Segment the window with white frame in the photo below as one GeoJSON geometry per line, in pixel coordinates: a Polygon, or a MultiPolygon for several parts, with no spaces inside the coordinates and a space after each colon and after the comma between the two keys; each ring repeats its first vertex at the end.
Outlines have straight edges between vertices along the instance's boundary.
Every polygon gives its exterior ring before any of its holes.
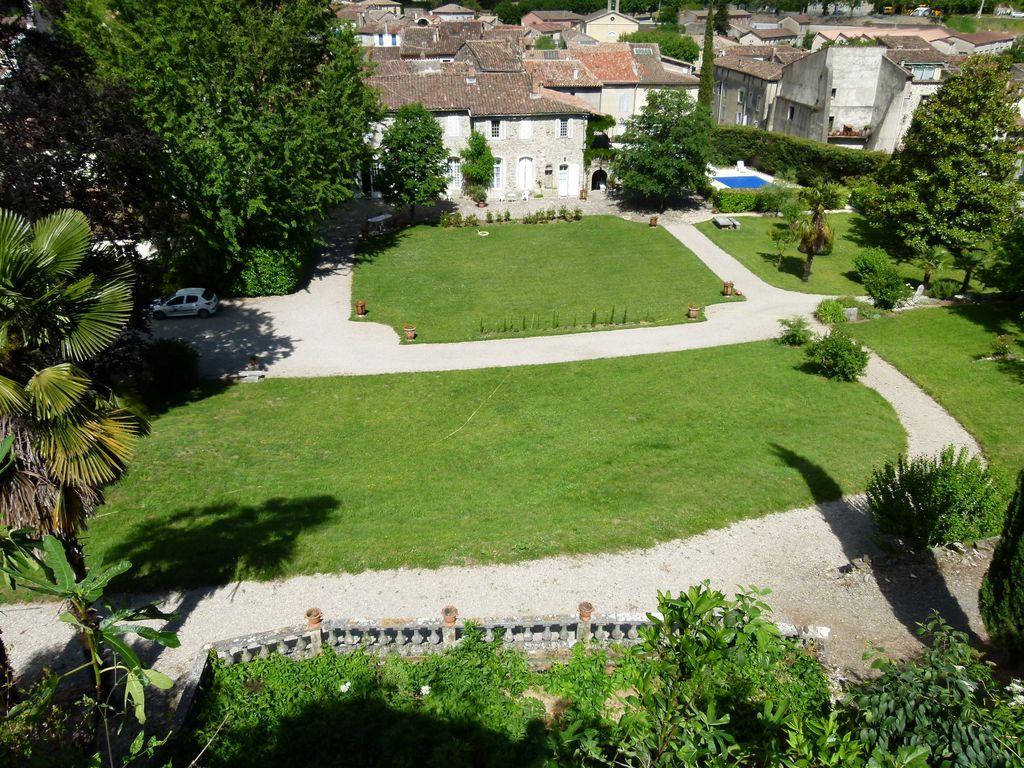
{"type": "Polygon", "coordinates": [[[501,120],[490,120],[490,138],[495,139],[501,138],[501,120]]]}
{"type": "Polygon", "coordinates": [[[495,159],[492,171],[492,189],[503,189],[503,164],[501,158],[495,158],[495,159]]]}
{"type": "Polygon", "coordinates": [[[558,138],[569,138],[569,118],[558,118],[558,138]]]}
{"type": "Polygon", "coordinates": [[[533,121],[529,119],[525,119],[520,122],[519,129],[519,135],[521,139],[533,139],[533,121]]]}

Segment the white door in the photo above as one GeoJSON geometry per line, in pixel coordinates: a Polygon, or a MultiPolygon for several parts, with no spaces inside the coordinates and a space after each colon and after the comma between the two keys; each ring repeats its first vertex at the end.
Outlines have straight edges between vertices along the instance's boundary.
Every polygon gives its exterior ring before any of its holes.
{"type": "Polygon", "coordinates": [[[580,166],[572,163],[569,167],[568,182],[568,187],[569,193],[573,196],[577,196],[581,188],[580,170],[580,166]]]}
{"type": "Polygon", "coordinates": [[[558,176],[558,194],[560,197],[564,197],[568,196],[569,184],[569,167],[565,164],[559,165],[558,176]]]}
{"type": "Polygon", "coordinates": [[[532,158],[526,157],[521,157],[518,162],[517,187],[523,191],[532,191],[534,184],[534,177],[533,162],[532,158]]]}

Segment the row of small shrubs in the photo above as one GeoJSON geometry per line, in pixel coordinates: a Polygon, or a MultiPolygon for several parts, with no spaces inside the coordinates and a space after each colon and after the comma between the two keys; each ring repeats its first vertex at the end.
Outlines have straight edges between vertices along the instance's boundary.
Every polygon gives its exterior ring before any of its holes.
{"type": "Polygon", "coordinates": [[[800,184],[810,186],[838,179],[873,176],[888,160],[888,156],[881,152],[853,150],[749,127],[722,125],[712,133],[711,143],[713,162],[720,165],[730,164],[740,160],[769,174],[793,173],[800,184]]]}
{"type": "Polygon", "coordinates": [[[858,319],[876,319],[886,314],[877,307],[851,296],[823,299],[815,310],[815,317],[823,324],[832,325],[846,323],[848,320],[845,309],[856,308],[858,319]]]}
{"type": "Polygon", "coordinates": [[[578,328],[590,328],[650,324],[655,320],[652,311],[631,314],[627,306],[620,312],[613,306],[607,314],[601,313],[594,309],[590,317],[579,322],[577,315],[573,315],[571,323],[557,312],[552,313],[549,323],[546,317],[534,314],[530,316],[506,317],[495,323],[485,323],[482,318],[479,323],[479,334],[483,336],[531,331],[547,331],[572,330],[578,328]]]}
{"type": "MultiPolygon", "coordinates": [[[[475,227],[479,226],[481,222],[478,216],[474,214],[463,216],[460,212],[450,213],[442,213],[439,218],[439,224],[444,228],[452,228],[475,227]]],[[[501,221],[511,221],[511,216],[507,211],[505,212],[509,217],[508,219],[502,218],[501,221]]],[[[493,220],[487,223],[495,223],[493,220]]]]}
{"type": "Polygon", "coordinates": [[[522,223],[527,224],[546,223],[558,220],[569,222],[581,220],[583,215],[582,209],[578,208],[570,209],[566,206],[562,206],[557,210],[553,207],[537,211],[523,216],[522,223]]]}

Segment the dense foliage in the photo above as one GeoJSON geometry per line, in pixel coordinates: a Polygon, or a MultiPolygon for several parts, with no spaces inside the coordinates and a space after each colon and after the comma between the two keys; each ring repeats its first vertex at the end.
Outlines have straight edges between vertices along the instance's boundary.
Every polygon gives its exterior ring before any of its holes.
{"type": "Polygon", "coordinates": [[[936,94],[917,109],[902,145],[879,175],[880,189],[870,211],[892,229],[909,256],[939,245],[950,251],[957,266],[965,270],[964,291],[968,288],[974,269],[981,264],[980,251],[990,239],[999,237],[1013,219],[1012,212],[1019,198],[1019,186],[1015,182],[1016,144],[1003,138],[1015,130],[1016,112],[1014,91],[1009,86],[1009,63],[989,55],[967,59],[960,72],[946,80],[936,94]]]}
{"type": "Polygon", "coordinates": [[[864,347],[846,333],[834,327],[828,334],[816,340],[807,346],[807,357],[826,377],[843,381],[855,381],[866,371],[869,357],[864,347]]]}
{"type": "Polygon", "coordinates": [[[844,306],[842,302],[837,299],[831,298],[821,300],[815,311],[815,316],[819,322],[828,325],[833,325],[839,323],[845,323],[847,320],[844,310],[844,306]]]}
{"type": "Polygon", "coordinates": [[[620,139],[622,145],[615,166],[617,180],[627,194],[638,198],[652,200],[662,209],[670,199],[687,191],[703,191],[707,185],[708,137],[714,127],[709,112],[695,103],[689,94],[681,90],[656,90],[650,92],[646,104],[640,114],[630,118],[620,139]]]}
{"type": "Polygon", "coordinates": [[[183,218],[175,251],[183,278],[226,288],[256,252],[285,255],[297,249],[308,253],[314,231],[328,208],[350,198],[352,184],[366,156],[366,136],[378,114],[375,95],[364,85],[360,50],[351,32],[337,29],[327,5],[313,0],[277,4],[222,0],[152,3],[147,0],[70,0],[64,28],[89,55],[102,83],[125,86],[131,94],[133,112],[159,139],[163,149],[152,157],[152,181],[161,199],[177,201],[183,218]]]}
{"type": "Polygon", "coordinates": [[[701,67],[699,77],[699,87],[697,100],[699,105],[710,113],[713,109],[714,91],[714,39],[713,16],[709,5],[709,12],[706,20],[701,57],[701,67]]]}
{"type": "Polygon", "coordinates": [[[854,260],[855,269],[868,294],[877,306],[883,309],[892,309],[898,306],[910,296],[912,292],[903,279],[898,268],[889,255],[877,247],[861,250],[854,260]]]}
{"type": "Polygon", "coordinates": [[[448,152],[444,145],[441,126],[431,113],[420,103],[402,105],[384,132],[380,143],[379,160],[382,167],[381,182],[385,198],[394,205],[409,205],[411,218],[415,219],[415,205],[432,205],[448,186],[446,176],[448,152]]]}
{"type": "Polygon", "coordinates": [[[478,131],[472,131],[468,138],[466,147],[460,152],[462,161],[461,170],[465,183],[466,191],[472,199],[478,202],[486,201],[487,190],[491,185],[493,176],[494,156],[484,134],[478,131]]]}
{"type": "Polygon", "coordinates": [[[1011,225],[1003,238],[994,252],[992,261],[985,273],[985,281],[1000,288],[1005,291],[1013,293],[1019,293],[1024,292],[1024,219],[1017,218],[1011,225]]]}
{"type": "Polygon", "coordinates": [[[697,60],[700,54],[700,49],[692,37],[683,35],[670,29],[658,29],[636,32],[625,35],[620,38],[622,42],[645,43],[657,44],[662,54],[669,57],[689,62],[693,62],[697,60]]]}
{"type": "Polygon", "coordinates": [[[814,335],[806,318],[799,316],[795,316],[791,318],[783,318],[779,322],[782,329],[778,338],[779,342],[788,346],[802,346],[811,342],[814,335]]]}
{"type": "Polygon", "coordinates": [[[970,456],[966,448],[956,449],[951,444],[936,456],[918,456],[911,458],[903,455],[875,470],[867,489],[867,496],[875,523],[881,531],[904,537],[912,546],[919,548],[959,541],[969,541],[997,534],[1002,524],[1004,512],[999,491],[989,471],[976,456],[970,456]]]}
{"type": "Polygon", "coordinates": [[[875,174],[888,160],[888,155],[878,152],[868,152],[832,146],[811,140],[796,138],[747,126],[719,126],[711,137],[713,162],[722,165],[730,165],[740,160],[769,174],[792,173],[800,184],[811,186],[821,183],[875,174]]]}
{"type": "Polygon", "coordinates": [[[988,632],[997,642],[1005,646],[1018,658],[1024,657],[1024,470],[1018,475],[1016,490],[1008,508],[1002,534],[980,592],[980,608],[988,632]]]}
{"type": "Polygon", "coordinates": [[[879,677],[864,683],[849,683],[833,698],[821,664],[809,651],[779,636],[761,592],[752,588],[730,599],[703,583],[677,595],[663,593],[638,646],[626,649],[575,645],[569,657],[542,673],[530,673],[522,654],[499,641],[488,643],[469,625],[462,642],[442,655],[416,661],[393,656],[382,659],[360,650],[341,656],[326,647],[320,655],[297,663],[277,657],[227,667],[215,661],[213,680],[199,704],[197,725],[184,742],[175,764],[185,767],[208,742],[204,766],[277,766],[315,745],[319,754],[343,754],[353,763],[387,765],[578,766],[703,766],[814,768],[923,768],[927,766],[1010,765],[1024,731],[1019,688],[1001,689],[964,636],[934,618],[920,630],[933,642],[920,661],[900,663],[878,658],[879,677]]]}

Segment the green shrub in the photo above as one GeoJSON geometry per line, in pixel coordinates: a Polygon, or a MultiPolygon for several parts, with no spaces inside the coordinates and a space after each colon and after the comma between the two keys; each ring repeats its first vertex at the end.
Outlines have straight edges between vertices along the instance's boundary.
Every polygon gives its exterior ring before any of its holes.
{"type": "Polygon", "coordinates": [[[751,127],[719,125],[711,136],[712,162],[719,165],[728,165],[740,160],[767,173],[774,175],[791,172],[799,183],[806,186],[852,177],[873,177],[888,160],[888,155],[880,152],[869,152],[828,145],[820,142],[792,137],[751,127]]]}
{"type": "Polygon", "coordinates": [[[855,381],[865,372],[869,358],[867,351],[856,341],[840,330],[833,328],[827,335],[816,340],[807,347],[807,357],[826,377],[843,381],[855,381]]]}
{"type": "Polygon", "coordinates": [[[879,185],[871,179],[860,180],[858,184],[851,189],[849,203],[853,208],[862,213],[869,213],[874,205],[874,203],[878,196],[880,189],[879,185]]]}
{"type": "Polygon", "coordinates": [[[844,305],[839,299],[826,299],[821,301],[816,309],[815,314],[816,318],[823,324],[830,325],[845,323],[847,320],[844,310],[844,305]]]}
{"type": "Polygon", "coordinates": [[[906,538],[913,547],[920,548],[957,541],[969,541],[997,534],[1002,523],[1003,513],[999,491],[989,471],[978,458],[969,456],[966,448],[956,449],[950,444],[937,456],[920,456],[909,459],[905,454],[875,470],[866,492],[873,518],[879,530],[906,538]]]}
{"type": "Polygon", "coordinates": [[[305,271],[309,252],[297,249],[277,249],[253,248],[246,251],[242,267],[234,283],[232,292],[237,295],[252,296],[287,295],[296,290],[305,271]]]}
{"type": "Polygon", "coordinates": [[[712,204],[720,213],[732,213],[756,211],[760,194],[759,190],[741,189],[717,189],[712,196],[712,204]]]}
{"type": "Polygon", "coordinates": [[[770,213],[783,213],[787,206],[798,205],[802,211],[804,206],[800,203],[798,191],[795,187],[775,184],[770,184],[757,191],[756,211],[770,213]]]}
{"type": "Polygon", "coordinates": [[[783,329],[778,338],[780,343],[791,346],[802,346],[808,343],[814,338],[808,322],[804,317],[796,316],[788,319],[781,319],[779,322],[783,329]]]}
{"type": "Polygon", "coordinates": [[[157,402],[176,399],[188,393],[195,388],[199,380],[199,353],[189,342],[179,339],[157,339],[144,348],[142,355],[142,380],[140,389],[146,401],[151,405],[157,402]]]}
{"type": "Polygon", "coordinates": [[[1020,710],[1005,699],[987,664],[983,663],[978,652],[971,648],[964,633],[955,631],[934,614],[917,632],[933,641],[917,661],[898,662],[879,657],[874,664],[881,676],[860,685],[846,700],[848,728],[858,735],[870,755],[876,750],[893,755],[913,747],[924,750],[928,761],[869,763],[875,765],[947,766],[951,768],[1007,768],[1020,765],[1019,748],[1024,731],[1020,710]]]}
{"type": "Polygon", "coordinates": [[[948,300],[960,293],[961,283],[955,279],[947,278],[942,278],[932,282],[929,290],[929,294],[932,298],[940,300],[948,300]]]}
{"type": "Polygon", "coordinates": [[[859,252],[854,261],[855,269],[868,294],[880,308],[891,309],[897,306],[911,295],[912,291],[904,282],[896,265],[886,253],[880,249],[872,248],[859,252]]]}
{"type": "Polygon", "coordinates": [[[1024,470],[1017,477],[1016,491],[1007,510],[1004,526],[989,569],[984,579],[980,593],[980,603],[981,613],[990,636],[1019,658],[1024,658],[1024,470]]]}

